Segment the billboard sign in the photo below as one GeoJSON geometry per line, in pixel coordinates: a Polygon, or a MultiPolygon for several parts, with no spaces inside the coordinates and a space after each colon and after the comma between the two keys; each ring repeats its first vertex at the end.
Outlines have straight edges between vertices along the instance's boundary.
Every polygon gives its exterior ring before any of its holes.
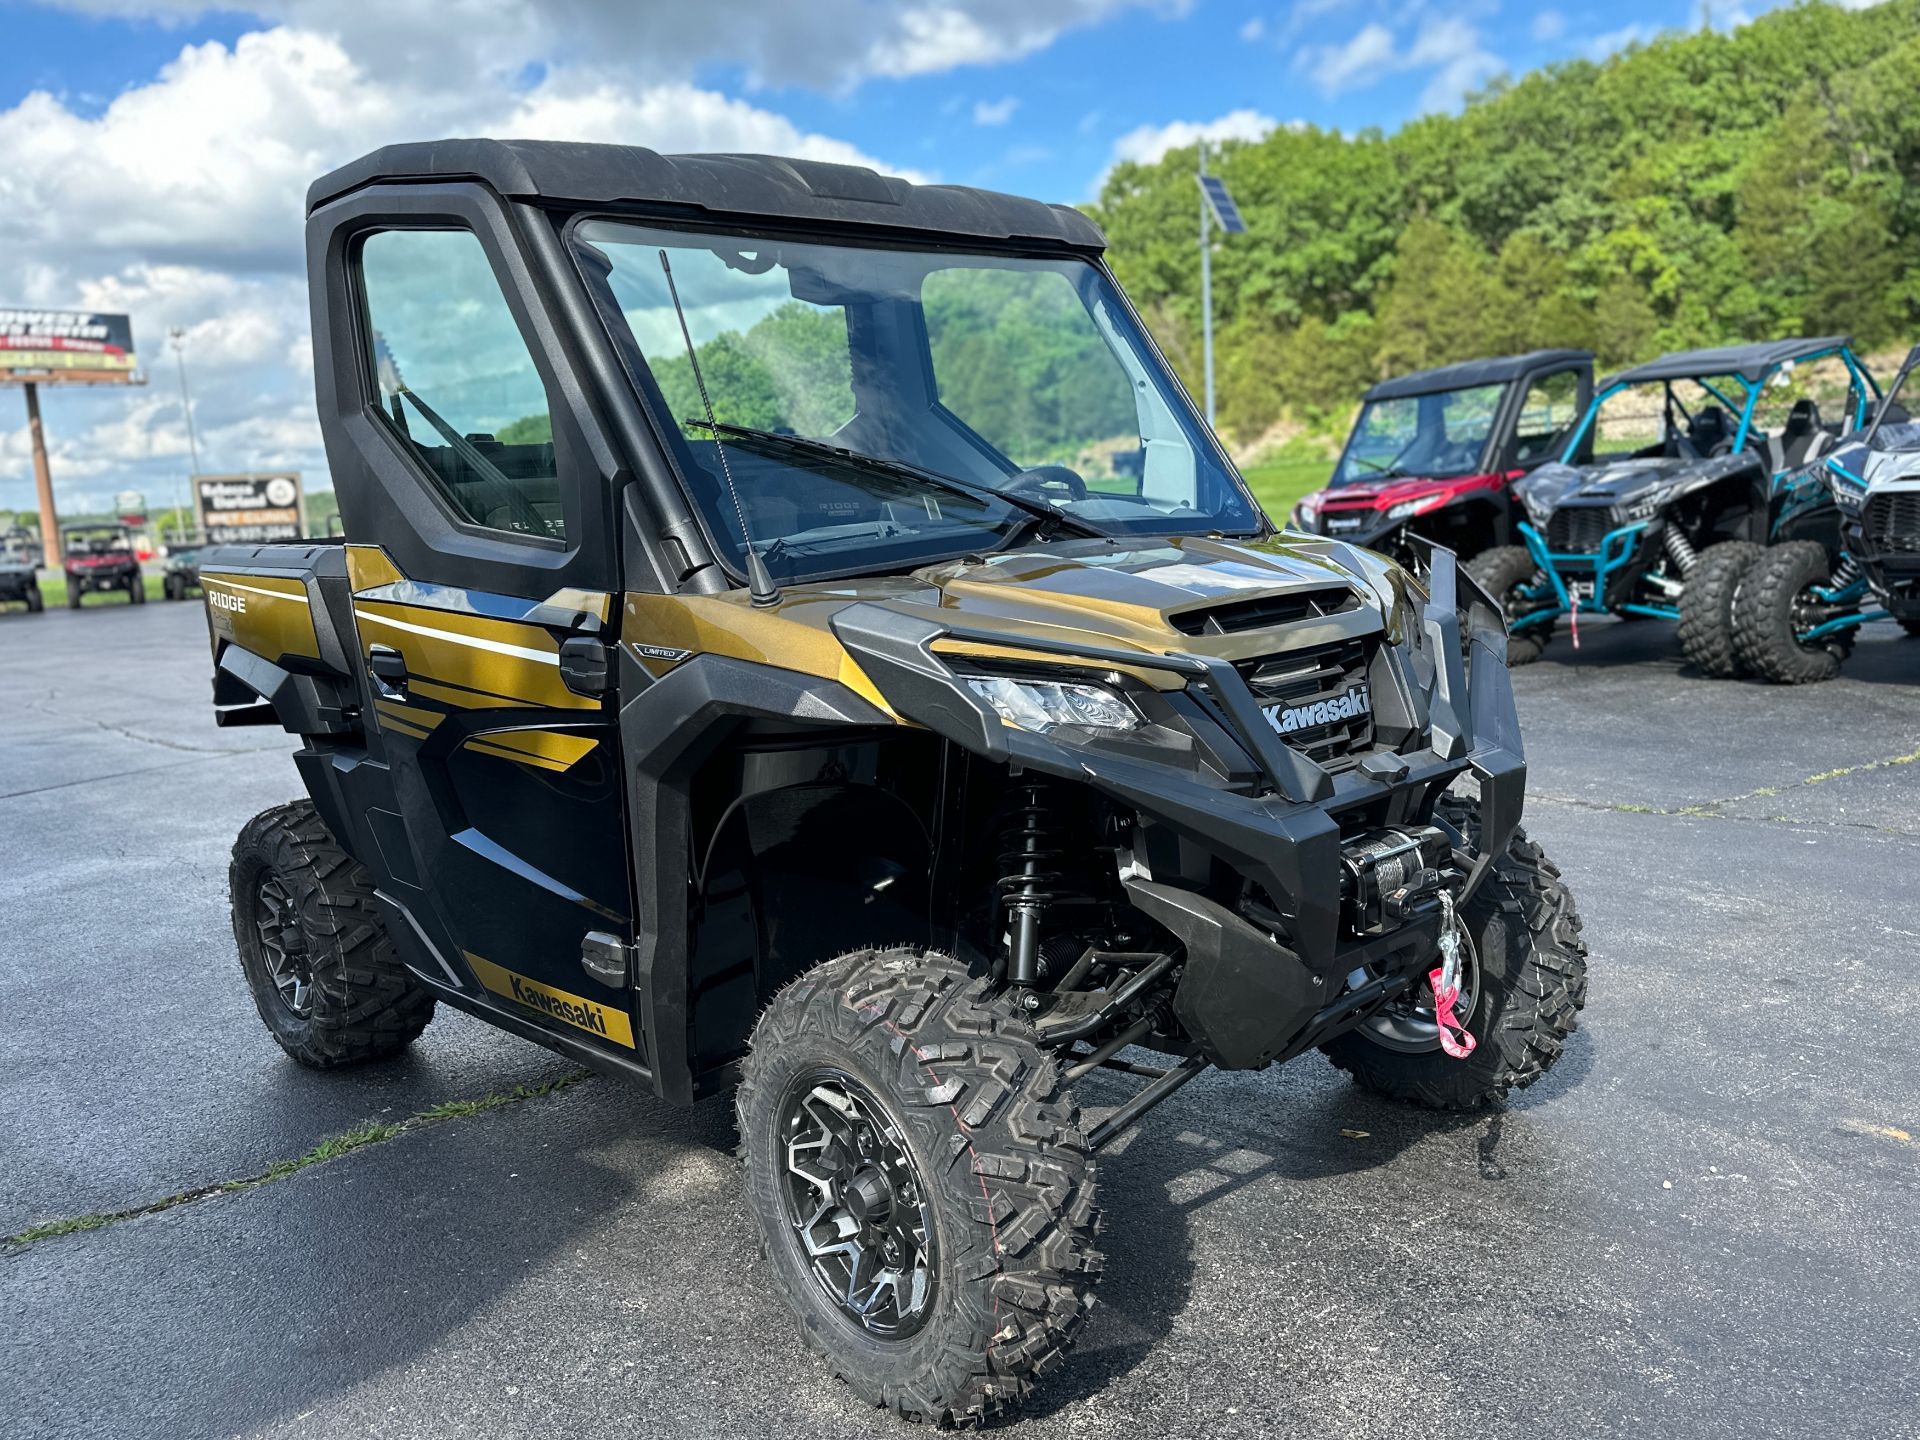
{"type": "Polygon", "coordinates": [[[301,538],[303,534],[302,486],[298,472],[258,474],[206,475],[194,477],[197,516],[201,532],[209,543],[254,543],[301,538]]]}
{"type": "Polygon", "coordinates": [[[131,379],[136,366],[129,316],[122,314],[62,311],[0,307],[0,379],[58,379],[69,373],[83,372],[91,379],[123,374],[131,379]]]}

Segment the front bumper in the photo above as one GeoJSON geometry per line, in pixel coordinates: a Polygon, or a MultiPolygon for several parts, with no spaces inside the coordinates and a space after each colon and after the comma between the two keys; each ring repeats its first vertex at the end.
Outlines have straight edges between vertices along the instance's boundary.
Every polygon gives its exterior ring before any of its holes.
{"type": "Polygon", "coordinates": [[[985,758],[1092,787],[1137,815],[1145,838],[1127,886],[1136,904],[1180,938],[1188,953],[1175,1008],[1208,1057],[1227,1068],[1253,1068],[1305,1048],[1324,1010],[1339,1003],[1348,975],[1364,966],[1410,979],[1436,950],[1437,928],[1430,916],[1366,941],[1343,932],[1342,849],[1361,834],[1383,826],[1426,822],[1440,793],[1464,773],[1476,777],[1481,797],[1477,846],[1459,856],[1466,874],[1457,899],[1469,898],[1519,825],[1524,796],[1525,763],[1497,611],[1457,570],[1450,552],[1434,550],[1428,599],[1417,621],[1431,667],[1407,664],[1401,648],[1383,644],[1397,696],[1412,711],[1425,744],[1399,752],[1376,750],[1336,776],[1279,741],[1231,664],[1195,655],[1148,656],[979,631],[877,603],[852,606],[833,621],[836,634],[897,712],[985,758]],[[950,637],[1033,650],[1035,657],[1176,670],[1208,698],[1222,734],[1201,740],[1243,753],[1257,779],[1250,785],[1228,785],[1203,767],[1161,763],[1098,738],[1059,738],[1004,726],[932,649],[933,641],[950,637]],[[1203,870],[1207,856],[1223,862],[1272,901],[1275,934],[1179,880],[1203,870]],[[1461,642],[1461,613],[1470,615],[1467,656],[1461,642]]]}

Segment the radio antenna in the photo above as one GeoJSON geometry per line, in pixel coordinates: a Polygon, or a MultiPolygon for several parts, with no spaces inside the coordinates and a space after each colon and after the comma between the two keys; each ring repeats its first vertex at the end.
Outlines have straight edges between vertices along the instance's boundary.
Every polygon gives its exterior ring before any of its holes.
{"type": "Polygon", "coordinates": [[[780,601],[780,593],[755,545],[742,500],[732,474],[725,446],[700,366],[666,251],[660,248],[659,258],[682,335],[697,390],[705,412],[708,429],[713,438],[726,486],[733,503],[742,532],[751,602],[756,607],[772,607],[780,601]]]}

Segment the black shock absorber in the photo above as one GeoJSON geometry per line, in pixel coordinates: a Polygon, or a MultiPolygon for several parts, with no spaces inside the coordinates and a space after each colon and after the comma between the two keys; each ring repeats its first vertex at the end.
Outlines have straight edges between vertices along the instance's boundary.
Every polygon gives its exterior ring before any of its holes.
{"type": "Polygon", "coordinates": [[[1001,876],[997,883],[1008,922],[1008,979],[1014,986],[1031,987],[1039,978],[1041,927],[1046,906],[1056,896],[1050,887],[1061,878],[1057,867],[1060,855],[1045,785],[1029,782],[1016,787],[999,858],[1001,876]]]}

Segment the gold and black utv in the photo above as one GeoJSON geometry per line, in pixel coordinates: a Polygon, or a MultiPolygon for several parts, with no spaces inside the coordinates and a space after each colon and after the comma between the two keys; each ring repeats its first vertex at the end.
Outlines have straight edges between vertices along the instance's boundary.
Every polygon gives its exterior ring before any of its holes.
{"type": "Polygon", "coordinates": [[[1578,915],[1553,866],[1519,829],[1525,773],[1498,609],[1437,549],[1410,570],[1336,540],[1275,532],[1104,267],[1098,229],[1074,209],[811,161],[473,140],[391,146],[323,178],[310,190],[308,238],[318,403],[345,538],[203,552],[219,722],[285,726],[309,797],[258,816],[238,840],[230,880],[240,962],[269,1030],[303,1064],[328,1067],[393,1053],[445,1003],[681,1102],[732,1091],[769,1274],[815,1347],[862,1398],[938,1423],[991,1417],[1053,1368],[1087,1315],[1097,1274],[1095,1153],[1208,1068],[1255,1069],[1319,1050],[1370,1089],[1438,1108],[1472,1108],[1540,1077],[1558,1056],[1586,992],[1578,915]],[[1071,1088],[1097,1067],[1139,1079],[1137,1094],[1089,1123],[1071,1088]]]}

